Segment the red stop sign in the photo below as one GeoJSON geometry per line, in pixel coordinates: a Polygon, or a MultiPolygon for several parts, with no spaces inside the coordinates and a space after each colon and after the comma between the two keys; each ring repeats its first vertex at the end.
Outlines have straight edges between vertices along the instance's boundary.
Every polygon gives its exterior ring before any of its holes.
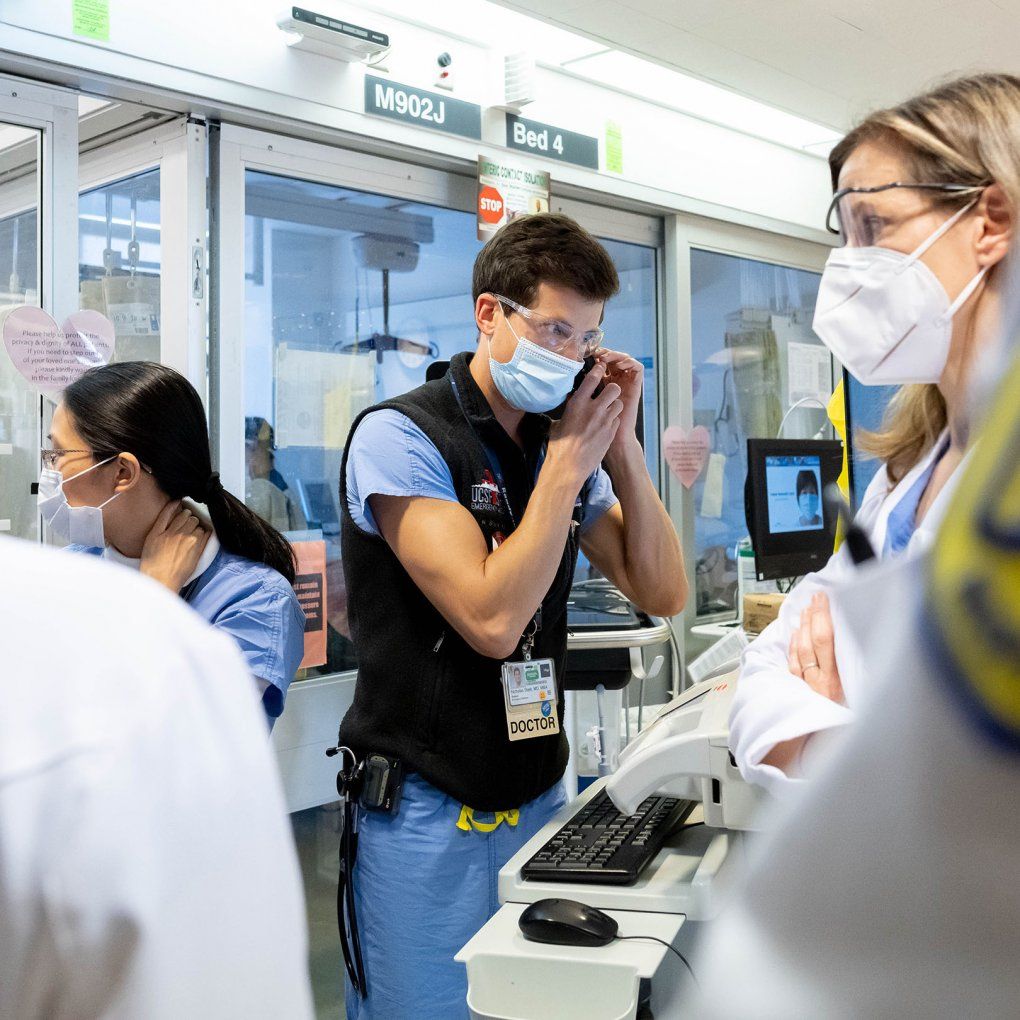
{"type": "Polygon", "coordinates": [[[480,219],[487,223],[493,224],[497,223],[502,219],[504,210],[504,203],[501,195],[496,189],[490,186],[485,186],[480,190],[478,198],[478,211],[480,219]]]}

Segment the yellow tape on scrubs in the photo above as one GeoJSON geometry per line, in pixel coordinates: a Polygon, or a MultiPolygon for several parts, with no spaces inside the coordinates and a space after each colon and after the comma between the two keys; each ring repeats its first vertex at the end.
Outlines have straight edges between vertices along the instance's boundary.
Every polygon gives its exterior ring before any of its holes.
{"type": "Polygon", "coordinates": [[[477,821],[474,816],[474,809],[462,804],[461,814],[457,823],[457,828],[468,832],[472,830],[485,833],[493,832],[500,824],[505,823],[515,828],[519,820],[519,809],[491,812],[494,821],[488,822],[477,821]]]}

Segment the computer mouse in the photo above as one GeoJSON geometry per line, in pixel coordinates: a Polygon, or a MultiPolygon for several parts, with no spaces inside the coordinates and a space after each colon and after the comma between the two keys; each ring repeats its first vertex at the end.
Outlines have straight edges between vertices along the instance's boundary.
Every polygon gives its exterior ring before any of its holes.
{"type": "Polygon", "coordinates": [[[526,908],[519,918],[519,927],[525,938],[530,941],[550,944],[591,947],[607,945],[614,940],[618,931],[618,924],[613,918],[598,909],[571,899],[548,898],[537,901],[526,908]]]}

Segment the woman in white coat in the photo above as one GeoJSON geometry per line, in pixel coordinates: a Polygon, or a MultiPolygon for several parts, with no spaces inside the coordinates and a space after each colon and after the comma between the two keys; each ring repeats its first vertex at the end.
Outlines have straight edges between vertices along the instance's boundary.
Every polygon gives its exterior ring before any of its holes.
{"type": "MultiPolygon", "coordinates": [[[[902,384],[881,431],[862,440],[884,463],[866,491],[857,519],[880,557],[914,554],[929,545],[967,452],[969,433],[965,391],[1000,323],[1006,276],[1003,268],[1020,202],[1020,77],[982,75],[954,82],[894,108],[873,114],[843,139],[829,157],[835,192],[827,223],[843,240],[827,260],[816,305],[814,331],[862,384],[902,384]]],[[[840,621],[838,591],[853,566],[844,548],[820,571],[804,578],[787,599],[778,618],[746,649],[730,722],[730,745],[744,778],[780,794],[799,783],[830,736],[850,721],[872,682],[840,621]]]]}

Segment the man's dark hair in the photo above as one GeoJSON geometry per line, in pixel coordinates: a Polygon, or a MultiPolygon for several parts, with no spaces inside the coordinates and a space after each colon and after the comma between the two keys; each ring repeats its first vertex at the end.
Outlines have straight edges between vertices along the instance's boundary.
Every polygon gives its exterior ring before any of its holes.
{"type": "Polygon", "coordinates": [[[533,303],[540,283],[556,284],[571,289],[590,301],[606,301],[619,290],[619,277],[609,254],[599,241],[567,215],[547,213],[518,217],[502,228],[485,246],[475,260],[473,274],[473,296],[475,300],[483,293],[497,294],[526,306],[533,303]]]}

